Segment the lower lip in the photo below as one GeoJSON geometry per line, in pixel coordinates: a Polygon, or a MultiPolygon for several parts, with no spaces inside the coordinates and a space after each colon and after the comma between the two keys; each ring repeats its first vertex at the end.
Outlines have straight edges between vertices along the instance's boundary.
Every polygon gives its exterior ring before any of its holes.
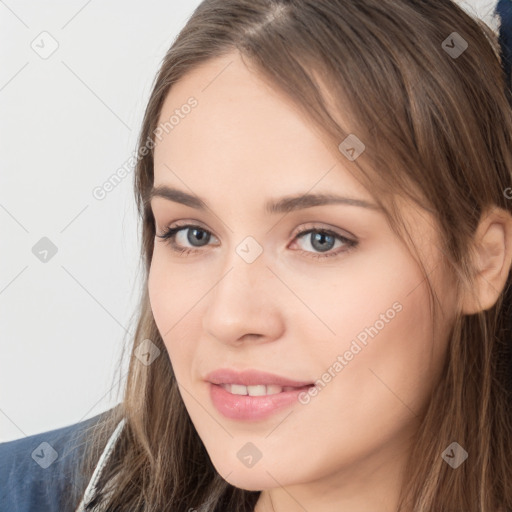
{"type": "Polygon", "coordinates": [[[298,401],[298,395],[312,386],[306,386],[293,390],[270,395],[260,396],[236,395],[229,392],[217,384],[209,383],[210,387],[210,396],[213,403],[217,410],[227,418],[239,420],[256,420],[265,419],[277,411],[289,406],[298,401]]]}

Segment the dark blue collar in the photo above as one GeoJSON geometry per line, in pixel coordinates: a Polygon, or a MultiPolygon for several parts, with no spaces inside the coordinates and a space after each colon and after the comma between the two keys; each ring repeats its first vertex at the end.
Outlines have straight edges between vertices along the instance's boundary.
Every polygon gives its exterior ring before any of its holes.
{"type": "Polygon", "coordinates": [[[499,41],[501,49],[501,56],[504,70],[508,78],[509,85],[512,83],[512,0],[499,0],[496,9],[497,14],[499,15],[501,20],[499,36],[499,41]]]}

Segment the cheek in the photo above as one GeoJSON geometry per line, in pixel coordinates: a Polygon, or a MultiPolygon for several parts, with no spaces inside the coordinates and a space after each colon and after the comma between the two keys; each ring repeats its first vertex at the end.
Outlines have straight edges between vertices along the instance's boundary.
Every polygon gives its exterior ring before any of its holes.
{"type": "MultiPolygon", "coordinates": [[[[316,340],[311,346],[315,353],[327,355],[331,357],[350,349],[352,343],[355,339],[363,348],[368,348],[372,345],[384,345],[383,340],[390,338],[387,344],[391,345],[404,343],[405,352],[414,348],[416,340],[419,344],[418,337],[409,338],[409,332],[422,332],[429,327],[429,307],[428,290],[421,271],[415,262],[396,244],[381,244],[381,248],[352,255],[338,272],[330,268],[330,273],[316,280],[314,284],[300,285],[300,279],[295,278],[297,283],[296,287],[303,298],[307,296],[307,304],[331,330],[331,335],[325,335],[323,326],[312,317],[308,323],[304,314],[296,316],[295,321],[310,332],[300,337],[306,340],[316,340]]],[[[296,313],[304,313],[298,307],[296,313]]]]}
{"type": "Polygon", "coordinates": [[[322,373],[318,398],[318,407],[328,407],[329,403],[339,403],[338,420],[352,425],[360,436],[366,429],[370,435],[375,415],[379,415],[380,432],[384,434],[386,420],[389,432],[403,421],[408,421],[423,408],[430,394],[435,374],[442,364],[447,341],[433,332],[429,300],[429,289],[420,269],[413,260],[399,252],[394,251],[372,260],[380,264],[369,265],[345,277],[345,299],[343,307],[337,307],[338,317],[333,329],[338,333],[333,343],[321,343],[321,352],[311,353],[311,357],[317,361],[322,373]]]}
{"type": "Polygon", "coordinates": [[[198,325],[191,322],[195,313],[194,307],[202,296],[198,290],[191,286],[191,280],[186,278],[178,265],[171,265],[166,258],[165,248],[155,248],[148,278],[148,294],[153,315],[156,325],[169,354],[176,377],[180,380],[181,370],[189,365],[195,350],[194,339],[201,338],[192,331],[192,325],[198,325]]]}
{"type": "Polygon", "coordinates": [[[190,315],[194,315],[194,309],[206,290],[201,285],[202,277],[193,274],[184,266],[169,257],[169,249],[161,242],[156,242],[148,278],[148,294],[155,320],[162,335],[176,329],[178,325],[187,321],[190,315]]]}

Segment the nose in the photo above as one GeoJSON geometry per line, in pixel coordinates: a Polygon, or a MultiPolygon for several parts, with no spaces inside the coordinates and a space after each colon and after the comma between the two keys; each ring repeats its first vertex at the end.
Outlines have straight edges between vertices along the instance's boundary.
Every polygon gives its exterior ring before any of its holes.
{"type": "Polygon", "coordinates": [[[216,283],[211,291],[207,296],[208,300],[206,308],[202,318],[204,332],[211,338],[232,346],[236,346],[251,340],[261,343],[272,341],[281,337],[284,329],[283,304],[280,298],[285,299],[282,295],[282,284],[268,267],[263,254],[250,264],[235,254],[216,283]]]}

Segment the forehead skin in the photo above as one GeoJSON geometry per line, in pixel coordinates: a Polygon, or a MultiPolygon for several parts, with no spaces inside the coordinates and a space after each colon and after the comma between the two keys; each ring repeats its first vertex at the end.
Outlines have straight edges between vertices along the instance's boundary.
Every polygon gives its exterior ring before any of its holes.
{"type": "Polygon", "coordinates": [[[321,138],[311,132],[311,124],[288,98],[271,89],[254,74],[247,71],[237,53],[206,63],[192,71],[173,87],[167,98],[158,123],[163,123],[193,95],[197,100],[198,105],[156,145],[155,154],[155,185],[161,180],[175,179],[164,164],[185,171],[189,181],[196,182],[196,176],[214,178],[217,184],[223,183],[227,189],[238,189],[237,184],[243,185],[248,194],[237,194],[241,205],[248,206],[247,199],[257,199],[252,192],[265,180],[270,191],[279,196],[294,190],[306,191],[316,184],[314,192],[329,190],[333,183],[342,184],[347,194],[371,200],[371,196],[355,179],[341,180],[338,149],[327,146],[321,138]],[[300,169],[310,170],[306,175],[300,169]]]}

